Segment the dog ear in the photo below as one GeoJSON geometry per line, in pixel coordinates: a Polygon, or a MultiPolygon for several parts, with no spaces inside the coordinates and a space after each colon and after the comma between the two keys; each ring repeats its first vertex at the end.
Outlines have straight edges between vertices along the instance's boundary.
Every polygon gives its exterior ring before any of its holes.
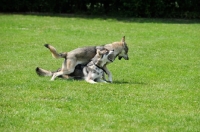
{"type": "Polygon", "coordinates": [[[109,50],[104,48],[104,49],[100,51],[101,55],[105,54],[109,52],[109,50]]]}
{"type": "Polygon", "coordinates": [[[124,35],[121,41],[121,42],[125,42],[125,37],[124,35]]]}
{"type": "Polygon", "coordinates": [[[124,35],[121,41],[123,46],[126,46],[127,45],[125,41],[125,37],[124,35]]]}
{"type": "Polygon", "coordinates": [[[97,55],[100,55],[100,49],[97,49],[96,52],[97,55]]]}
{"type": "Polygon", "coordinates": [[[104,48],[104,46],[96,46],[96,49],[103,50],[104,48]]]}

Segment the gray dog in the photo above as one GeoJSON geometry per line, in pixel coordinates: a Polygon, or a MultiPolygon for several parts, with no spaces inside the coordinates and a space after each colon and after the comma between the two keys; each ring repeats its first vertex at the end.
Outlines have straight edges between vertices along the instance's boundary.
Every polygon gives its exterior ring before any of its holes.
{"type": "MultiPolygon", "coordinates": [[[[51,52],[53,57],[58,58],[65,58],[65,60],[63,64],[62,65],[61,69],[55,72],[52,72],[38,67],[36,68],[36,72],[38,75],[45,76],[52,76],[51,80],[53,80],[57,77],[59,76],[66,77],[74,76],[78,75],[75,73],[80,70],[91,61],[91,60],[96,54],[97,49],[104,49],[104,48],[110,51],[113,50],[114,50],[113,54],[114,58],[118,57],[119,59],[123,58],[126,60],[128,60],[129,59],[128,54],[128,47],[125,41],[125,35],[120,42],[115,42],[101,46],[95,46],[79,48],[73,50],[69,52],[59,53],[58,53],[54,47],[48,44],[45,45],[50,51],[51,52]]],[[[112,82],[112,76],[111,72],[107,69],[106,65],[110,63],[111,62],[107,62],[103,67],[104,71],[108,74],[108,81],[111,82],[112,82]]]]}

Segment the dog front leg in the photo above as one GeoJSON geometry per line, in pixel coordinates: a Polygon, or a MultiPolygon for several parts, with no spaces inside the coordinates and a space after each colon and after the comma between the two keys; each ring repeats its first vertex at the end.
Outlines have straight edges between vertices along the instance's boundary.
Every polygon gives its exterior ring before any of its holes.
{"type": "Polygon", "coordinates": [[[95,78],[93,73],[90,71],[89,74],[86,70],[86,68],[83,69],[85,76],[86,77],[84,77],[86,82],[93,83],[91,84],[98,83],[94,81],[94,77],[95,78]]]}
{"type": "Polygon", "coordinates": [[[98,82],[93,81],[95,80],[90,76],[90,75],[89,73],[87,77],[85,77],[85,81],[93,84],[98,82]]]}
{"type": "Polygon", "coordinates": [[[93,81],[95,80],[90,79],[86,79],[87,83],[88,82],[93,84],[98,82],[93,81]]]}
{"type": "Polygon", "coordinates": [[[112,83],[112,74],[111,73],[106,66],[106,65],[103,67],[106,72],[108,76],[108,82],[112,83]]]}

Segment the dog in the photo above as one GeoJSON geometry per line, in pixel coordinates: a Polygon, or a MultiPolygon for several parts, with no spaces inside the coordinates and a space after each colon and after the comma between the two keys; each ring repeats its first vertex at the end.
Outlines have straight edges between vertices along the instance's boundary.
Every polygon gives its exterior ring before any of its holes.
{"type": "Polygon", "coordinates": [[[108,56],[110,56],[115,51],[113,50],[110,51],[106,49],[101,50],[97,49],[97,52],[93,59],[86,65],[83,69],[84,78],[87,82],[92,83],[102,82],[107,83],[106,81],[102,79],[104,75],[104,71],[105,72],[103,68],[104,65],[109,62],[113,62],[114,58],[108,56]]]}
{"type": "MultiPolygon", "coordinates": [[[[104,48],[110,51],[110,50],[114,50],[113,54],[114,58],[114,60],[117,56],[120,61],[123,57],[125,60],[129,60],[128,53],[128,47],[125,41],[125,35],[120,42],[114,42],[110,44],[106,44],[101,46],[94,46],[79,48],[73,50],[69,52],[59,53],[58,53],[54,47],[48,44],[45,44],[45,48],[46,46],[50,51],[51,52],[53,57],[56,58],[65,58],[65,60],[60,69],[61,70],[59,70],[55,72],[48,71],[38,67],[36,68],[36,72],[38,75],[45,76],[52,76],[51,80],[53,81],[56,77],[61,76],[67,78],[74,75],[73,74],[78,71],[82,71],[76,67],[83,67],[89,63],[91,59],[95,56],[97,49],[102,49],[104,48]]],[[[111,72],[107,69],[106,65],[110,63],[111,62],[107,62],[103,67],[104,71],[107,73],[109,82],[112,82],[112,76],[111,72]]]]}
{"type": "MultiPolygon", "coordinates": [[[[84,77],[83,70],[83,68],[87,65],[84,65],[78,64],[75,68],[74,72],[70,74],[66,75],[61,75],[57,77],[61,78],[66,79],[71,79],[80,80],[84,77]]],[[[38,67],[34,70],[36,70],[36,73],[40,76],[50,76],[52,77],[55,72],[58,72],[62,69],[60,68],[55,71],[50,71],[43,69],[39,67],[38,67]]]]}
{"type": "MultiPolygon", "coordinates": [[[[74,72],[65,77],[65,75],[61,76],[57,76],[60,77],[69,79],[69,76],[74,79],[79,80],[85,79],[87,82],[92,83],[101,82],[108,83],[104,80],[106,79],[102,80],[102,78],[106,78],[104,77],[105,69],[104,71],[103,66],[108,62],[112,62],[114,61],[114,57],[113,54],[114,50],[110,51],[106,49],[97,49],[97,52],[93,59],[86,65],[80,65],[80,64],[76,66],[74,72]]],[[[36,68],[36,71],[38,75],[43,76],[52,76],[53,74],[54,73],[60,71],[60,69],[56,70],[58,71],[50,72],[45,70],[41,68],[36,68]]]]}

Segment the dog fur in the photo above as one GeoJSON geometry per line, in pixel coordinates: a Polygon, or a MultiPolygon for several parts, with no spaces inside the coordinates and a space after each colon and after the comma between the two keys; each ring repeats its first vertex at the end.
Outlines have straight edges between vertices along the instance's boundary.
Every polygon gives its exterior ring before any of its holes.
{"type": "MultiPolygon", "coordinates": [[[[95,46],[79,48],[73,50],[69,52],[59,53],[58,53],[54,47],[48,44],[45,44],[45,48],[46,46],[50,51],[51,52],[53,57],[56,58],[65,58],[65,60],[60,69],[61,70],[59,70],[55,72],[48,71],[38,67],[36,68],[36,72],[38,75],[45,76],[52,76],[51,80],[53,81],[55,78],[60,76],[69,78],[71,74],[72,77],[75,71],[76,72],[81,69],[79,69],[80,65],[82,67],[89,63],[91,59],[95,56],[97,49],[102,49],[104,48],[110,51],[110,50],[114,50],[113,55],[115,59],[117,56],[120,61],[122,57],[123,58],[126,60],[128,60],[129,59],[128,54],[128,47],[125,41],[125,35],[120,42],[115,42],[101,46],[95,46]],[[78,65],[78,69],[77,67],[78,65]]],[[[108,74],[108,81],[111,82],[112,82],[112,76],[111,72],[107,69],[106,65],[110,63],[111,62],[107,62],[103,67],[104,71],[108,74]]]]}
{"type": "Polygon", "coordinates": [[[106,49],[101,50],[97,49],[97,52],[93,59],[83,68],[84,78],[87,82],[91,83],[102,82],[107,83],[106,81],[102,79],[104,75],[104,71],[103,66],[108,62],[113,62],[114,58],[108,56],[110,56],[114,52],[113,50],[109,51],[106,49]]]}

